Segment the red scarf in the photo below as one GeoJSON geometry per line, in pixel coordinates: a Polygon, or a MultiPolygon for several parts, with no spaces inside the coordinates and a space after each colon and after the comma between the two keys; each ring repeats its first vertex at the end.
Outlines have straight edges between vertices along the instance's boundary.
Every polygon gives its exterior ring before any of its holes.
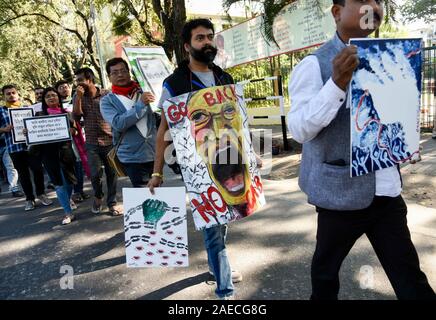
{"type": "Polygon", "coordinates": [[[79,153],[80,160],[82,161],[82,165],[84,169],[86,175],[90,180],[91,178],[91,174],[90,169],[88,163],[88,159],[87,152],[85,146],[85,139],[83,135],[82,134],[82,129],[79,122],[77,121],[76,120],[75,124],[78,134],[73,136],[74,141],[79,153]]]}
{"type": "Polygon", "coordinates": [[[133,81],[128,86],[124,87],[116,86],[117,85],[112,85],[112,92],[115,94],[126,96],[126,97],[131,98],[136,94],[136,92],[140,90],[141,89],[138,83],[133,81]]]}

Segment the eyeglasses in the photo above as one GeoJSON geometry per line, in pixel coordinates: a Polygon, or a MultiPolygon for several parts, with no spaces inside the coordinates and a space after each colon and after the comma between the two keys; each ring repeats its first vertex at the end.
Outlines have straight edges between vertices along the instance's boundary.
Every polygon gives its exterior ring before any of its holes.
{"type": "Polygon", "coordinates": [[[129,72],[130,71],[124,69],[122,70],[118,70],[110,72],[110,75],[113,76],[128,74],[129,72]]]}
{"type": "Polygon", "coordinates": [[[225,105],[222,109],[220,113],[212,113],[204,109],[200,109],[193,111],[193,113],[189,116],[190,120],[194,122],[195,124],[196,129],[200,129],[207,125],[213,117],[214,118],[220,118],[225,120],[230,121],[234,119],[236,115],[236,110],[234,106],[230,105],[225,105]]]}

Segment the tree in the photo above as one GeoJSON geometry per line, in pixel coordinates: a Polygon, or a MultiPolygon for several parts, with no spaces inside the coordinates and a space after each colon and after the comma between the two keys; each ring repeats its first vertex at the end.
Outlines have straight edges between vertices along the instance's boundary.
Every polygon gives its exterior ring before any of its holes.
{"type": "Polygon", "coordinates": [[[186,9],[184,0],[120,0],[123,5],[121,12],[117,17],[119,19],[118,24],[114,24],[114,28],[120,32],[125,32],[120,26],[124,25],[128,26],[128,15],[122,13],[125,9],[134,18],[137,23],[145,41],[152,44],[163,47],[167,56],[171,60],[175,56],[178,63],[182,61],[185,57],[182,41],[179,34],[186,21],[186,9]],[[157,21],[159,23],[152,23],[157,21]]]}
{"type": "MultiPolygon", "coordinates": [[[[80,44],[84,53],[83,58],[83,63],[87,60],[95,69],[102,79],[101,64],[95,52],[94,41],[94,31],[92,23],[90,8],[92,0],[49,1],[45,0],[0,0],[0,29],[12,24],[15,21],[20,21],[26,18],[34,18],[35,26],[44,22],[57,26],[76,37],[80,44]]],[[[95,2],[98,9],[106,2],[101,0],[95,2]]]]}
{"type": "Polygon", "coordinates": [[[401,11],[406,21],[410,21],[422,19],[427,22],[435,21],[436,17],[436,4],[435,0],[407,0],[405,4],[401,7],[401,11]]]}
{"type": "MultiPolygon", "coordinates": [[[[72,80],[73,70],[80,62],[76,51],[70,49],[78,46],[77,39],[69,33],[63,32],[63,29],[47,22],[35,23],[35,17],[27,17],[17,21],[12,22],[7,26],[2,27],[0,35],[0,84],[15,83],[20,89],[29,90],[37,86],[47,86],[52,85],[58,80],[63,79],[72,80]]],[[[22,91],[23,96],[27,95],[22,91]]]]}

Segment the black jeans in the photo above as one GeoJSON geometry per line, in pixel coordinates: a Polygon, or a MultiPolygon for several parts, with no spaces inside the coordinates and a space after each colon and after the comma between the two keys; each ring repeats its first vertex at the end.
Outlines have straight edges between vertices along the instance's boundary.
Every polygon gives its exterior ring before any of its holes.
{"type": "Polygon", "coordinates": [[[26,196],[26,200],[35,200],[35,197],[29,169],[32,170],[36,192],[37,197],[44,194],[44,177],[42,164],[40,156],[31,155],[28,151],[20,151],[22,152],[10,153],[10,156],[18,173],[20,183],[26,196]]]}
{"type": "Polygon", "coordinates": [[[91,181],[95,197],[101,200],[104,196],[102,176],[103,178],[103,165],[106,176],[107,188],[108,192],[107,197],[107,206],[110,207],[116,205],[117,201],[116,199],[117,177],[115,172],[110,165],[107,159],[107,155],[112,148],[112,145],[106,146],[102,146],[86,144],[86,148],[88,157],[88,164],[90,168],[91,174],[91,181]]]}
{"type": "Polygon", "coordinates": [[[334,300],[338,298],[339,287],[339,279],[338,274],[342,263],[358,238],[364,234],[366,234],[392,285],[398,299],[436,299],[435,293],[430,286],[425,275],[420,269],[418,255],[412,242],[407,224],[407,207],[401,196],[393,198],[376,196],[369,208],[356,211],[334,211],[318,208],[318,222],[316,250],[313,257],[311,274],[312,280],[312,299],[327,299],[334,300]]]}
{"type": "Polygon", "coordinates": [[[40,145],[41,154],[41,158],[51,182],[56,186],[61,186],[64,184],[62,176],[64,177],[68,184],[74,185],[77,184],[77,180],[75,170],[75,156],[71,146],[71,143],[67,142],[63,142],[59,143],[55,143],[40,145]]]}
{"type": "Polygon", "coordinates": [[[134,188],[146,187],[153,171],[154,163],[152,160],[152,162],[140,163],[122,163],[128,176],[129,176],[131,182],[134,188]]]}

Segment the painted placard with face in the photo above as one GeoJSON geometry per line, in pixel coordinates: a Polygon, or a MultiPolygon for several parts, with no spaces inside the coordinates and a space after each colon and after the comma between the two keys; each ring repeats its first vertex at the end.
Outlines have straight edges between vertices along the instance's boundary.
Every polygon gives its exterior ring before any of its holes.
{"type": "Polygon", "coordinates": [[[221,224],[225,224],[251,215],[265,203],[260,174],[257,168],[257,164],[248,128],[247,115],[243,99],[243,88],[238,85],[228,85],[207,88],[175,97],[168,100],[163,104],[164,111],[177,154],[177,158],[189,196],[196,227],[199,230],[221,224]]]}

